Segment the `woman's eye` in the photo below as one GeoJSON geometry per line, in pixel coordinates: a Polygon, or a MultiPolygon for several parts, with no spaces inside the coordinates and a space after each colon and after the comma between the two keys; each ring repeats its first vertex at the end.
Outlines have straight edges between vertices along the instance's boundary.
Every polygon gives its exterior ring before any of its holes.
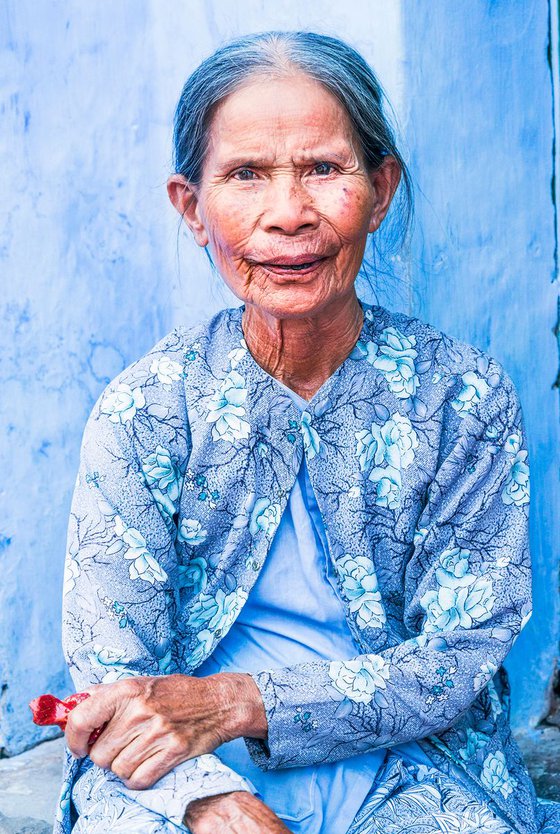
{"type": "Polygon", "coordinates": [[[250,169],[246,168],[244,169],[240,169],[235,172],[233,176],[237,179],[243,181],[249,181],[256,177],[255,172],[250,169]]]}
{"type": "Polygon", "coordinates": [[[319,175],[324,176],[328,175],[334,172],[334,167],[331,163],[325,162],[320,162],[315,165],[313,169],[314,173],[319,175]]]}

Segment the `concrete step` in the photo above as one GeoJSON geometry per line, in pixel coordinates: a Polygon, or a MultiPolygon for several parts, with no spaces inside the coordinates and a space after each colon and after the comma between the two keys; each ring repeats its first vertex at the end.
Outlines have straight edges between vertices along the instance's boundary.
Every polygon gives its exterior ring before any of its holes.
{"type": "Polygon", "coordinates": [[[56,805],[61,784],[63,744],[63,737],[45,742],[30,750],[11,758],[0,759],[0,834],[51,834],[56,805]]]}

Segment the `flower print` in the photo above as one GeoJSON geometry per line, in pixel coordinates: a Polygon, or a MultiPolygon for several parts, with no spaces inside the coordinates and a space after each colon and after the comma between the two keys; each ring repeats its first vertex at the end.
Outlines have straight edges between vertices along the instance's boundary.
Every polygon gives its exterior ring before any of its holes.
{"type": "Polygon", "coordinates": [[[225,440],[233,443],[237,439],[245,439],[249,437],[250,425],[246,420],[242,419],[245,415],[246,411],[243,405],[247,396],[247,391],[244,378],[235,370],[231,370],[214,394],[210,403],[209,411],[205,421],[214,423],[212,430],[212,437],[214,441],[225,440]]]}
{"type": "Polygon", "coordinates": [[[240,347],[235,348],[228,352],[228,358],[230,361],[230,367],[233,369],[240,363],[246,354],[248,350],[244,337],[240,341],[240,347]]]}
{"type": "Polygon", "coordinates": [[[229,593],[225,593],[220,587],[214,595],[202,593],[192,608],[188,621],[189,625],[196,629],[201,626],[207,628],[217,637],[223,636],[229,629],[247,599],[247,592],[240,587],[229,593]]]}
{"type": "Polygon", "coordinates": [[[495,598],[491,579],[484,576],[475,579],[470,586],[457,586],[456,588],[441,586],[436,590],[427,591],[420,599],[420,603],[426,614],[423,630],[428,633],[447,630],[451,631],[458,627],[470,628],[474,622],[483,622],[489,618],[495,602],[495,598]]]}
{"type": "Polygon", "coordinates": [[[390,467],[381,468],[375,467],[370,473],[369,478],[376,486],[376,491],[375,504],[384,507],[391,509],[397,509],[400,504],[400,498],[402,483],[400,470],[390,467]]]}
{"type": "Polygon", "coordinates": [[[350,611],[357,614],[357,623],[361,629],[368,627],[379,628],[383,626],[386,619],[372,559],[362,556],[345,555],[341,560],[337,561],[336,566],[341,582],[343,595],[349,600],[350,611]]]}
{"type": "Polygon", "coordinates": [[[364,658],[352,660],[330,662],[328,671],[334,687],[344,696],[357,703],[369,704],[372,700],[376,701],[376,696],[380,690],[386,689],[386,683],[389,678],[390,671],[389,664],[380,655],[370,654],[364,658]]]}
{"type": "Polygon", "coordinates": [[[201,522],[195,519],[183,518],[180,523],[177,539],[193,547],[202,544],[207,539],[208,531],[202,528],[201,522]]]}
{"type": "Polygon", "coordinates": [[[442,566],[435,571],[437,581],[440,586],[454,589],[459,587],[472,585],[476,578],[473,574],[469,573],[469,560],[470,550],[454,547],[444,550],[440,555],[440,565],[442,566]]]}
{"type": "Polygon", "coordinates": [[[160,383],[169,388],[174,381],[181,379],[182,373],[182,365],[165,355],[163,355],[152,360],[150,367],[150,373],[156,375],[160,383]]]}
{"type": "Polygon", "coordinates": [[[520,432],[514,432],[506,438],[504,446],[505,450],[509,453],[515,456],[519,451],[521,447],[522,441],[522,437],[520,432]]]}
{"type": "Polygon", "coordinates": [[[505,799],[509,797],[517,783],[509,774],[504,755],[500,750],[495,753],[491,753],[485,758],[481,775],[481,782],[487,789],[496,792],[500,792],[505,799]]]}
{"type": "Polygon", "coordinates": [[[348,491],[348,496],[351,498],[358,498],[361,494],[361,489],[359,485],[353,485],[348,491]]]}
{"type": "Polygon", "coordinates": [[[139,387],[133,389],[127,383],[122,383],[117,386],[116,390],[107,394],[104,399],[101,406],[101,413],[108,415],[110,422],[123,424],[133,419],[136,414],[137,410],[143,408],[146,404],[144,396],[139,387]]]}
{"type": "Polygon", "coordinates": [[[178,575],[179,579],[178,583],[179,587],[188,589],[196,594],[205,589],[207,584],[207,561],[202,557],[193,557],[186,566],[179,566],[178,571],[178,575]]]}
{"type": "Polygon", "coordinates": [[[189,658],[189,662],[193,668],[196,668],[203,663],[206,658],[210,655],[214,642],[214,633],[208,629],[203,629],[197,633],[196,637],[198,642],[194,649],[192,651],[189,658]]]}
{"type": "Polygon", "coordinates": [[[520,626],[520,631],[524,628],[532,617],[532,610],[531,603],[523,603],[521,610],[522,618],[520,626]]]}
{"type": "Polygon", "coordinates": [[[480,665],[480,670],[475,677],[473,682],[474,690],[478,691],[484,687],[493,677],[499,667],[493,661],[489,661],[480,665]]]}
{"type": "Polygon", "coordinates": [[[124,543],[128,548],[124,554],[124,558],[131,561],[129,568],[129,575],[132,580],[141,579],[153,585],[156,581],[163,582],[167,579],[167,574],[148,550],[145,538],[138,530],[132,527],[126,527],[118,515],[115,520],[115,530],[124,543]]]}
{"type": "Polygon", "coordinates": [[[300,430],[303,437],[303,443],[304,449],[307,453],[308,459],[312,459],[318,454],[320,446],[320,439],[318,434],[311,424],[311,414],[306,410],[302,412],[300,430]]]}
{"type": "MultiPolygon", "coordinates": [[[[384,425],[381,430],[381,435],[385,445],[386,451],[395,447],[398,451],[398,466],[404,469],[408,468],[412,463],[414,459],[414,451],[419,445],[417,434],[413,428],[409,418],[396,412],[392,416],[384,425]]],[[[388,452],[386,452],[387,462],[392,466],[392,461],[388,457],[388,452]]]]}
{"type": "Polygon", "coordinates": [[[378,344],[367,342],[367,360],[384,375],[388,383],[389,390],[399,398],[403,399],[414,396],[419,385],[419,379],[416,373],[414,361],[417,355],[414,345],[416,344],[416,337],[412,335],[408,337],[403,334],[394,327],[388,327],[383,330],[379,337],[378,344]]]}
{"type": "Polygon", "coordinates": [[[490,701],[492,712],[495,719],[503,712],[502,704],[495,685],[492,679],[487,683],[486,691],[490,701]]]}
{"type": "Polygon", "coordinates": [[[361,430],[354,433],[357,441],[356,453],[354,454],[358,457],[361,472],[366,471],[372,461],[378,466],[384,461],[384,446],[381,440],[379,428],[376,423],[372,424],[371,431],[365,430],[361,430]]]}
{"type": "Polygon", "coordinates": [[[56,815],[56,823],[62,823],[66,815],[70,813],[70,809],[72,785],[71,781],[65,781],[62,787],[58,804],[57,802],[56,815]]]}
{"type": "Polygon", "coordinates": [[[155,451],[142,460],[142,468],[147,482],[150,487],[157,487],[161,492],[166,492],[171,500],[174,501],[179,497],[179,471],[168,450],[159,444],[155,451]]]}
{"type": "Polygon", "coordinates": [[[127,528],[122,519],[118,514],[114,518],[114,531],[118,537],[122,537],[125,532],[127,528]]]}
{"type": "Polygon", "coordinates": [[[433,704],[436,700],[441,702],[449,698],[450,690],[454,688],[453,676],[457,673],[457,666],[451,666],[447,667],[441,666],[435,671],[440,680],[431,687],[430,694],[426,697],[425,702],[428,705],[433,704]]]}
{"type": "Polygon", "coordinates": [[[456,398],[451,401],[451,405],[457,412],[462,417],[471,412],[473,409],[487,393],[489,389],[487,382],[472,371],[468,371],[462,375],[463,388],[459,393],[456,398]]]}
{"type": "Polygon", "coordinates": [[[470,728],[467,728],[466,733],[467,737],[465,746],[459,749],[459,756],[465,761],[471,761],[476,760],[478,750],[482,749],[489,743],[489,737],[483,733],[478,732],[470,728]]]}
{"type": "Polygon", "coordinates": [[[125,651],[121,649],[95,644],[91,655],[91,659],[93,667],[104,673],[101,683],[111,683],[124,678],[139,675],[139,672],[128,669],[127,665],[131,662],[125,651]]]}
{"type": "Polygon", "coordinates": [[[426,537],[428,533],[428,528],[417,528],[414,533],[413,540],[414,545],[419,546],[423,542],[426,537]]]}
{"type": "Polygon", "coordinates": [[[496,558],[496,563],[497,567],[503,569],[509,566],[511,560],[511,556],[509,553],[505,553],[496,558]]]}
{"type": "Polygon", "coordinates": [[[526,461],[527,455],[527,451],[523,450],[517,452],[513,461],[507,481],[502,491],[502,499],[505,504],[514,504],[517,506],[522,506],[530,501],[530,486],[529,467],[526,461]]]}
{"type": "Polygon", "coordinates": [[[279,504],[271,503],[269,499],[263,497],[256,501],[250,516],[249,527],[251,533],[254,537],[260,530],[264,531],[265,535],[272,540],[280,521],[281,511],[279,504]]]}
{"type": "Polygon", "coordinates": [[[177,511],[176,502],[179,497],[180,489],[180,474],[177,466],[167,450],[159,444],[155,451],[142,460],[142,467],[146,481],[159,508],[168,529],[173,531],[173,517],[177,511]]]}
{"type": "Polygon", "coordinates": [[[64,596],[74,590],[76,583],[76,579],[80,576],[81,570],[79,562],[74,558],[69,555],[65,562],[63,584],[63,594],[64,596]]]}

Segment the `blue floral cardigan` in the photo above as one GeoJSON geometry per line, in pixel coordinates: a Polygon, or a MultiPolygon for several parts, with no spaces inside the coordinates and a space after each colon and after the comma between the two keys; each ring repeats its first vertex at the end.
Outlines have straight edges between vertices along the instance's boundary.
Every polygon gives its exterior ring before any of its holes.
{"type": "MultiPolygon", "coordinates": [[[[503,367],[486,353],[441,333],[421,320],[363,303],[363,329],[354,350],[301,411],[250,355],[242,334],[242,307],[223,310],[202,324],[173,331],[110,384],[97,403],[86,426],[71,515],[64,592],[63,645],[76,688],[142,674],[192,673],[209,655],[234,622],[260,572],[304,455],[326,528],[348,624],[363,653],[352,659],[305,663],[254,674],[264,701],[269,725],[268,742],[246,739],[252,758],[263,768],[299,766],[335,760],[417,738],[442,770],[452,762],[461,766],[477,791],[522,834],[538,831],[535,793],[508,726],[507,687],[501,664],[531,613],[528,538],[529,473],[521,410],[515,389],[503,367]],[[303,707],[311,717],[304,731],[298,717],[303,707]]],[[[240,788],[240,777],[210,754],[193,761],[191,798],[240,788]]],[[[71,788],[80,763],[68,755],[55,832],[70,832],[73,819],[71,788]]]]}

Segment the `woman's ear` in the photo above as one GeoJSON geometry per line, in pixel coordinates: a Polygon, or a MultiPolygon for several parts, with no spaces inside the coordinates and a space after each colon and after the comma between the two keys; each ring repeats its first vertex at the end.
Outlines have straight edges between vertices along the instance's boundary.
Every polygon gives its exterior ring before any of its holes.
{"type": "Polygon", "coordinates": [[[368,231],[375,232],[381,224],[387,213],[401,177],[401,168],[396,158],[391,155],[387,155],[381,165],[370,173],[370,180],[372,184],[374,192],[374,203],[368,231]]]}
{"type": "Polygon", "coordinates": [[[167,189],[170,201],[181,216],[191,231],[196,242],[199,246],[204,247],[209,243],[208,236],[201,215],[199,202],[195,186],[188,182],[184,176],[178,174],[174,174],[167,180],[167,189]]]}

